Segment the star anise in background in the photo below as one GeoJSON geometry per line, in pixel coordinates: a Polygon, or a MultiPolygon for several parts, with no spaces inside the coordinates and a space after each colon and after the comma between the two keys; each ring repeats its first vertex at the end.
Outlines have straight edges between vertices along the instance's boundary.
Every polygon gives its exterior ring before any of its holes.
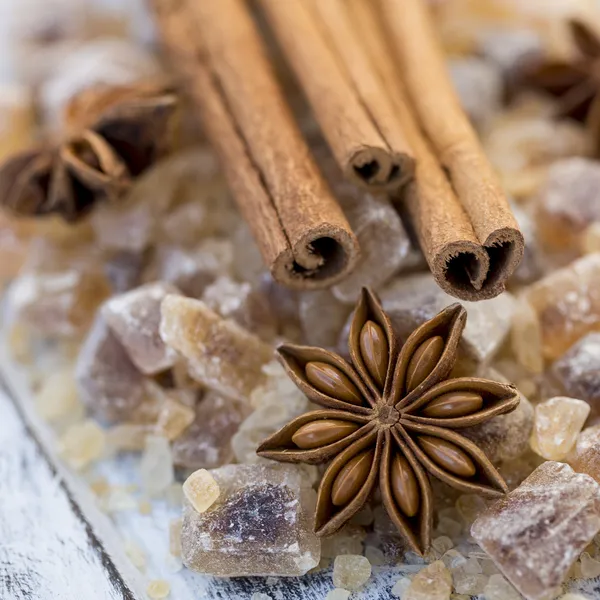
{"type": "Polygon", "coordinates": [[[70,222],[84,216],[97,201],[114,201],[127,192],[133,179],[141,174],[168,150],[171,141],[172,123],[177,105],[176,97],[165,84],[143,82],[132,86],[103,86],[90,88],[72,100],[66,111],[67,133],[64,140],[56,144],[43,145],[14,154],[0,164],[0,204],[16,214],[29,216],[57,213],[70,222]]]}
{"type": "Polygon", "coordinates": [[[480,423],[516,408],[519,401],[517,390],[512,386],[477,378],[447,379],[456,360],[459,341],[466,321],[466,310],[459,304],[451,305],[415,330],[400,349],[388,318],[375,295],[364,289],[354,314],[349,340],[351,364],[336,354],[320,348],[284,345],[277,350],[288,374],[301,391],[323,409],[301,415],[263,442],[257,451],[260,456],[287,462],[319,463],[332,459],[320,483],[315,520],[315,532],[321,536],[332,534],[341,527],[365,504],[378,482],[387,512],[412,549],[421,553],[429,547],[433,515],[430,475],[466,493],[497,495],[507,492],[506,484],[481,449],[454,430],[480,423]]]}
{"type": "Polygon", "coordinates": [[[558,103],[555,116],[559,118],[569,117],[587,123],[595,144],[600,150],[600,37],[581,20],[569,20],[568,25],[578,56],[571,62],[555,60],[549,60],[527,70],[523,75],[525,84],[547,92],[558,99],[558,103]]]}

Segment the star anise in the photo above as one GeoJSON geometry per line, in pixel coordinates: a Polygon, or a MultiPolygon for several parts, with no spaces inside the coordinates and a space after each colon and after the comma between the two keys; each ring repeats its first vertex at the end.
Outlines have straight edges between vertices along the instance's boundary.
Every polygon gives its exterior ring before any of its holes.
{"type": "Polygon", "coordinates": [[[131,86],[103,86],[87,90],[73,100],[67,109],[68,133],[60,143],[42,145],[12,155],[0,165],[0,204],[18,215],[40,215],[58,212],[66,221],[74,221],[84,215],[98,201],[110,201],[120,198],[129,188],[133,179],[143,172],[165,153],[170,143],[170,126],[177,103],[175,96],[165,85],[145,82],[131,86]]]}
{"type": "Polygon", "coordinates": [[[570,20],[568,23],[570,31],[578,56],[572,61],[548,60],[537,65],[523,74],[526,84],[540,89],[559,99],[555,115],[560,118],[568,117],[587,123],[596,143],[600,147],[600,37],[584,23],[578,20],[570,20]]]}
{"type": "Polygon", "coordinates": [[[429,547],[432,522],[432,492],[428,476],[432,476],[466,493],[498,495],[508,491],[505,482],[480,448],[454,430],[480,423],[517,407],[519,400],[517,390],[512,386],[477,378],[448,378],[457,357],[457,348],[466,320],[466,311],[460,304],[453,304],[416,329],[400,348],[388,318],[375,295],[364,289],[354,314],[349,339],[350,363],[334,353],[323,349],[284,344],[278,350],[279,357],[291,379],[308,398],[324,408],[299,416],[263,442],[257,451],[260,456],[287,462],[319,463],[333,459],[324,474],[319,487],[314,529],[319,536],[332,534],[348,521],[365,503],[379,482],[383,502],[392,520],[413,550],[422,553],[429,547]]]}

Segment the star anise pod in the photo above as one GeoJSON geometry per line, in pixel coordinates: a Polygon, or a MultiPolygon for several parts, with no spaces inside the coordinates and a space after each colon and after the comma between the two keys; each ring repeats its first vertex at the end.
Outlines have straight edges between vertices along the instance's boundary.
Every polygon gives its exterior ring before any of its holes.
{"type": "Polygon", "coordinates": [[[600,146],[600,37],[583,22],[578,20],[569,20],[568,25],[578,56],[572,61],[549,60],[541,63],[522,74],[526,84],[545,91],[558,99],[558,104],[555,116],[561,118],[569,117],[587,123],[597,145],[600,146]]]}
{"type": "Polygon", "coordinates": [[[410,547],[421,554],[429,547],[432,522],[432,492],[428,476],[434,477],[466,493],[499,495],[508,491],[505,482],[480,448],[454,430],[481,423],[497,415],[511,411],[518,405],[519,397],[513,386],[477,378],[448,378],[457,357],[457,348],[466,320],[466,310],[459,304],[453,304],[416,329],[400,348],[389,319],[372,291],[364,290],[354,313],[349,339],[350,363],[334,353],[323,349],[284,344],[278,350],[279,357],[291,379],[308,398],[324,408],[299,416],[263,442],[256,452],[261,456],[284,462],[320,463],[333,459],[324,474],[319,487],[314,529],[318,536],[333,534],[365,504],[378,482],[385,508],[410,547]]]}
{"type": "Polygon", "coordinates": [[[73,99],[67,110],[68,133],[60,143],[42,145],[12,155],[0,165],[0,204],[18,215],[40,215],[58,212],[66,221],[74,221],[84,215],[97,201],[110,201],[120,198],[129,188],[133,179],[142,173],[167,151],[170,142],[171,122],[177,105],[176,96],[163,84],[143,83],[131,86],[104,86],[91,88],[73,99]]]}

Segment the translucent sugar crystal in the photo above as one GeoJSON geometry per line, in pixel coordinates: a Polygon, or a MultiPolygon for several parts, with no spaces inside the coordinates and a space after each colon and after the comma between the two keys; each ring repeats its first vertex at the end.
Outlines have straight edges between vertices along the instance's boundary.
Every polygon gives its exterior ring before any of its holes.
{"type": "Polygon", "coordinates": [[[600,415],[600,333],[590,333],[577,342],[561,357],[552,364],[546,376],[545,383],[548,393],[553,393],[557,395],[563,395],[583,400],[590,405],[592,417],[600,415]]]}
{"type": "MultiPolygon", "coordinates": [[[[496,464],[505,461],[511,461],[518,458],[529,450],[529,441],[533,425],[534,410],[532,404],[520,393],[520,402],[516,409],[512,412],[494,417],[478,425],[461,429],[461,434],[476,443],[484,452],[489,459],[496,464]]],[[[476,374],[476,376],[499,381],[506,381],[495,369],[487,368],[476,374]]]]}
{"type": "Polygon", "coordinates": [[[466,525],[470,526],[481,513],[485,511],[488,505],[484,499],[480,496],[472,494],[463,495],[458,498],[456,502],[456,508],[466,525]]]}
{"type": "MultiPolygon", "coordinates": [[[[526,298],[538,315],[541,328],[543,354],[548,359],[557,359],[575,342],[587,333],[600,330],[600,254],[590,254],[547,276],[530,286],[525,292],[526,298]]],[[[569,394],[581,398],[581,396],[569,394]]]]}
{"type": "Polygon", "coordinates": [[[0,87],[0,128],[2,132],[2,137],[0,141],[0,159],[3,159],[13,153],[21,150],[31,142],[35,128],[35,115],[32,94],[27,86],[14,83],[12,84],[3,83],[0,87]]]}
{"type": "MultiPolygon", "coordinates": [[[[184,197],[190,185],[197,191],[196,202],[202,204],[210,200],[210,192],[214,190],[213,184],[219,181],[222,188],[222,179],[218,174],[217,162],[212,152],[204,148],[195,148],[191,150],[174,153],[154,166],[136,180],[129,193],[121,202],[114,204],[102,204],[91,214],[91,220],[99,246],[109,250],[127,250],[140,253],[159,237],[160,228],[168,222],[168,210],[180,203],[191,199],[184,197]],[[203,188],[209,195],[203,198],[203,188]]],[[[219,212],[216,203],[212,207],[213,212],[219,212]]]]}
{"type": "Polygon", "coordinates": [[[105,271],[112,288],[115,293],[123,293],[135,287],[139,284],[144,265],[144,255],[128,251],[118,251],[109,254],[105,263],[105,271]]]}
{"type": "Polygon", "coordinates": [[[472,596],[477,596],[483,593],[485,587],[488,581],[488,577],[482,574],[466,574],[462,573],[458,574],[453,572],[454,589],[456,593],[465,595],[469,598],[472,596]]]}
{"type": "Polygon", "coordinates": [[[548,460],[563,460],[575,444],[578,435],[590,411],[590,407],[585,401],[566,397],[555,397],[536,405],[535,409],[534,424],[531,441],[531,445],[535,452],[548,460]]]}
{"type": "Polygon", "coordinates": [[[348,600],[351,594],[351,592],[347,590],[340,588],[335,588],[328,591],[327,595],[325,596],[325,600],[348,600]]]}
{"type": "Polygon", "coordinates": [[[250,282],[254,285],[259,283],[264,276],[270,275],[264,263],[261,253],[250,229],[244,220],[238,226],[233,233],[233,273],[237,279],[250,282]]]}
{"type": "Polygon", "coordinates": [[[597,559],[592,558],[588,552],[583,552],[580,557],[580,567],[581,575],[584,579],[588,579],[595,578],[600,576],[600,563],[597,559]]]}
{"type": "Polygon", "coordinates": [[[541,332],[540,322],[537,314],[529,303],[523,298],[519,298],[515,306],[515,310],[513,317],[511,336],[511,347],[514,355],[518,362],[530,372],[536,374],[541,373],[544,365],[543,362],[541,332]]]}
{"type": "Polygon", "coordinates": [[[600,483],[600,424],[584,429],[578,436],[574,447],[567,458],[567,461],[575,471],[589,475],[598,482],[600,483]]]}
{"type": "Polygon", "coordinates": [[[103,429],[98,424],[91,420],[86,420],[84,422],[71,426],[60,440],[60,450],[63,457],[69,464],[72,468],[80,470],[86,467],[91,463],[99,459],[103,454],[105,446],[105,434],[103,429]]]}
{"type": "Polygon", "coordinates": [[[576,473],[566,464],[548,461],[542,464],[517,488],[494,504],[476,520],[471,529],[471,534],[512,584],[530,600],[549,600],[556,595],[557,588],[565,578],[572,564],[600,529],[600,487],[591,477],[576,473]]]}
{"type": "Polygon", "coordinates": [[[181,557],[181,542],[182,522],[182,518],[170,520],[169,527],[169,548],[170,554],[176,557],[181,557]]]}
{"type": "Polygon", "coordinates": [[[334,559],[333,574],[333,584],[337,587],[353,591],[360,589],[371,577],[371,564],[366,557],[358,555],[339,555],[334,559]]]}
{"type": "Polygon", "coordinates": [[[227,277],[220,277],[205,289],[201,299],[213,310],[225,318],[231,319],[249,331],[257,334],[263,339],[273,339],[277,331],[277,324],[273,314],[270,309],[269,301],[265,294],[257,288],[253,288],[249,282],[238,283],[227,277]]]}
{"type": "Polygon", "coordinates": [[[523,67],[542,56],[544,50],[542,40],[539,34],[531,29],[525,28],[520,29],[515,27],[496,27],[484,30],[479,38],[478,49],[482,56],[499,67],[505,78],[510,82],[518,77],[523,67]]]}
{"type": "Polygon", "coordinates": [[[306,291],[300,294],[299,305],[300,320],[305,343],[312,346],[323,347],[335,347],[348,316],[351,310],[350,306],[342,303],[328,290],[317,290],[313,291],[306,291]]]}
{"type": "Polygon", "coordinates": [[[362,554],[364,541],[366,537],[366,532],[362,527],[347,525],[332,535],[322,539],[321,552],[323,557],[328,558],[334,558],[339,555],[358,555],[362,554]]]}
{"type": "Polygon", "coordinates": [[[384,553],[378,547],[370,545],[365,546],[364,555],[372,565],[377,566],[383,565],[387,562],[384,553]]]}
{"type": "Polygon", "coordinates": [[[219,499],[204,513],[198,513],[187,500],[184,504],[182,536],[182,559],[187,567],[198,572],[218,576],[300,576],[319,564],[320,556],[320,542],[311,529],[315,506],[316,495],[309,482],[303,479],[300,471],[291,465],[230,465],[216,469],[211,472],[220,489],[219,499]]]}
{"type": "Polygon", "coordinates": [[[435,561],[417,573],[401,600],[449,600],[452,589],[452,576],[442,561],[435,561]]]}
{"type": "Polygon", "coordinates": [[[188,390],[166,389],[151,381],[145,382],[146,400],[139,408],[135,419],[142,423],[147,423],[154,434],[164,437],[171,441],[183,434],[192,423],[195,417],[194,407],[196,399],[194,393],[188,394],[188,390]]]}
{"type": "Polygon", "coordinates": [[[0,285],[4,285],[5,282],[16,277],[27,258],[31,233],[34,228],[33,224],[24,225],[20,219],[2,213],[0,216],[0,285]]]}
{"type": "Polygon", "coordinates": [[[278,323],[279,333],[286,339],[294,341],[299,341],[301,336],[301,329],[299,317],[299,294],[296,292],[276,282],[268,272],[261,276],[258,286],[268,299],[270,308],[278,323]]]}
{"type": "Polygon", "coordinates": [[[517,591],[501,574],[492,574],[489,579],[484,589],[484,595],[487,600],[522,600],[522,596],[517,591]]]}
{"type": "Polygon", "coordinates": [[[231,440],[244,419],[251,411],[250,406],[245,402],[223,396],[210,390],[196,406],[194,421],[186,431],[174,441],[172,449],[175,464],[182,467],[197,469],[201,468],[212,469],[234,461],[231,440]]]}
{"type": "Polygon", "coordinates": [[[140,465],[140,471],[143,491],[150,496],[155,496],[160,494],[166,490],[174,481],[174,475],[170,445],[165,437],[151,435],[146,437],[144,453],[142,455],[140,465]]]}
{"type": "Polygon", "coordinates": [[[149,268],[146,278],[150,280],[159,279],[172,283],[186,295],[196,298],[200,298],[207,286],[214,282],[220,276],[230,273],[233,259],[233,247],[230,240],[215,238],[208,238],[191,248],[184,248],[172,245],[159,246],[156,251],[155,262],[149,268]]]}
{"type": "Polygon", "coordinates": [[[146,565],[146,556],[142,548],[130,539],[126,539],[124,543],[124,549],[127,556],[135,567],[144,572],[146,565]]]}
{"type": "Polygon", "coordinates": [[[385,196],[375,196],[364,192],[345,182],[334,188],[338,199],[350,224],[358,239],[361,250],[361,257],[353,272],[340,283],[332,288],[333,293],[340,301],[354,305],[362,287],[369,286],[377,290],[400,268],[409,254],[410,244],[409,238],[397,212],[385,196]]]}
{"type": "Polygon", "coordinates": [[[146,592],[151,600],[161,600],[168,597],[171,589],[170,585],[167,581],[160,579],[150,581],[147,587],[146,592]]]}
{"type": "Polygon", "coordinates": [[[295,386],[278,361],[272,361],[263,366],[262,370],[265,377],[264,381],[251,392],[250,403],[254,410],[241,424],[238,431],[231,440],[236,460],[243,463],[256,463],[259,459],[255,452],[260,442],[292,419],[308,410],[308,401],[306,396],[295,386]]]}
{"type": "Polygon", "coordinates": [[[208,308],[203,302],[170,294],[163,301],[161,310],[162,314],[160,333],[166,344],[180,352],[189,362],[190,374],[205,385],[223,394],[243,401],[264,378],[260,367],[271,359],[273,349],[258,338],[231,321],[225,320],[208,308]]]}
{"type": "MultiPolygon", "coordinates": [[[[457,300],[440,289],[430,274],[419,274],[392,280],[379,294],[384,308],[390,317],[395,328],[401,338],[406,339],[418,325],[432,318],[441,310],[457,300]]],[[[467,311],[468,317],[461,343],[466,355],[479,363],[485,361],[493,356],[509,333],[514,306],[514,297],[507,292],[495,298],[478,302],[461,302],[467,311]]]]}
{"type": "Polygon", "coordinates": [[[402,577],[397,580],[391,588],[390,593],[395,597],[401,600],[404,598],[407,591],[411,584],[411,580],[407,577],[402,577]]]}
{"type": "Polygon", "coordinates": [[[524,285],[529,284],[542,277],[546,268],[547,257],[544,250],[539,242],[536,224],[531,214],[519,204],[512,202],[511,207],[513,213],[525,240],[525,245],[523,257],[521,262],[511,277],[509,282],[519,285],[524,285]]]}
{"type": "Polygon", "coordinates": [[[468,117],[477,128],[483,127],[498,110],[502,102],[503,90],[502,74],[499,68],[492,63],[477,57],[461,57],[448,60],[448,71],[458,95],[460,102],[468,117]]]}
{"type": "Polygon", "coordinates": [[[22,275],[13,282],[10,293],[17,315],[38,333],[53,336],[75,336],[84,332],[92,321],[97,308],[110,293],[111,289],[107,278],[102,269],[89,266],[83,269],[74,268],[53,272],[29,272],[22,275]]]}
{"type": "Polygon", "coordinates": [[[546,184],[536,199],[536,213],[539,236],[544,245],[551,250],[575,253],[579,252],[582,233],[592,223],[600,220],[600,167],[595,160],[581,158],[569,158],[554,163],[549,170],[546,184]]]}
{"type": "Polygon", "coordinates": [[[40,415],[44,418],[52,422],[60,422],[66,420],[70,420],[74,415],[79,416],[83,411],[78,399],[78,393],[72,369],[69,367],[50,373],[42,380],[42,385],[36,396],[36,407],[40,415]]]}
{"type": "Polygon", "coordinates": [[[547,114],[541,114],[541,110],[532,114],[517,105],[513,109],[500,112],[489,124],[483,137],[483,143],[486,154],[498,172],[507,192],[513,197],[529,197],[535,194],[544,183],[548,166],[558,159],[566,157],[590,155],[590,143],[583,126],[571,120],[558,121],[547,114]]]}
{"type": "Polygon", "coordinates": [[[103,318],[99,315],[91,328],[78,356],[75,374],[81,398],[91,412],[98,417],[112,422],[124,420],[130,417],[142,401],[144,394],[143,378],[116,337],[110,330],[103,318]]]}
{"type": "Polygon", "coordinates": [[[160,315],[160,304],[167,294],[177,294],[178,290],[173,286],[164,282],[156,282],[144,285],[120,295],[114,296],[105,303],[102,308],[102,314],[113,333],[120,341],[139,370],[148,375],[164,371],[173,366],[176,358],[176,353],[165,345],[159,335],[160,315]]]}
{"type": "Polygon", "coordinates": [[[183,485],[183,491],[187,500],[198,513],[203,513],[215,503],[219,496],[220,492],[218,484],[207,469],[199,469],[191,474],[186,480],[183,485]]]}

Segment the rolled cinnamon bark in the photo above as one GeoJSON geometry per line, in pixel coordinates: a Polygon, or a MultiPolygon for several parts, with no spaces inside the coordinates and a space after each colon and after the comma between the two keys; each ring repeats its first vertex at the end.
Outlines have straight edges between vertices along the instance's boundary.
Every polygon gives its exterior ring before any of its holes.
{"type": "Polygon", "coordinates": [[[330,46],[344,44],[348,29],[343,22],[337,22],[338,8],[327,1],[320,2],[297,0],[260,0],[259,3],[306,95],[327,141],[345,177],[357,184],[372,190],[397,190],[414,176],[413,152],[393,112],[377,78],[365,68],[367,61],[360,46],[350,44],[345,46],[343,55],[330,46]]]}
{"type": "Polygon", "coordinates": [[[242,0],[223,0],[203,2],[192,0],[152,0],[162,40],[176,68],[184,80],[203,123],[207,135],[218,154],[233,194],[256,239],[264,260],[276,280],[292,288],[309,289],[328,286],[343,278],[353,267],[359,255],[358,243],[349,225],[314,163],[276,82],[259,36],[242,0]]]}
{"type": "MultiPolygon", "coordinates": [[[[524,240],[497,178],[482,149],[476,134],[462,109],[447,72],[444,57],[424,0],[377,0],[381,18],[409,98],[418,120],[468,217],[480,246],[487,256],[485,260],[470,248],[471,239],[457,245],[455,251],[447,255],[448,265],[443,276],[434,249],[425,248],[430,263],[438,280],[446,279],[454,289],[454,295],[467,300],[489,298],[501,292],[506,281],[521,261],[524,249],[524,240]]],[[[427,208],[423,207],[416,211],[416,227],[422,237],[436,239],[436,234],[427,232],[427,227],[439,227],[444,232],[454,220],[437,224],[427,208]]]]}

